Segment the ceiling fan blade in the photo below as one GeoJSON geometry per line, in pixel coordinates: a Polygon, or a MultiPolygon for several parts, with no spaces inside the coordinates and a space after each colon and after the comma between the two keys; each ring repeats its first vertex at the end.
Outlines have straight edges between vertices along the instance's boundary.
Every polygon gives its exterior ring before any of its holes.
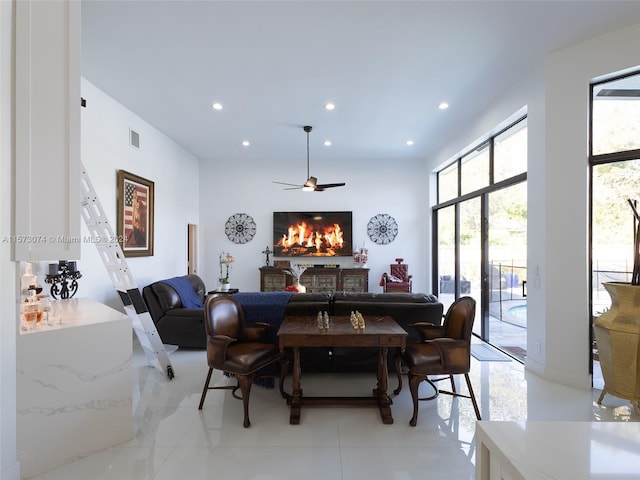
{"type": "Polygon", "coordinates": [[[280,184],[284,185],[293,186],[291,187],[301,188],[302,186],[298,184],[294,184],[283,182],[273,181],[272,183],[280,184]]]}
{"type": "Polygon", "coordinates": [[[342,182],[343,183],[338,183],[322,184],[318,184],[317,187],[320,188],[324,189],[328,188],[341,187],[346,185],[346,183],[342,182]]]}

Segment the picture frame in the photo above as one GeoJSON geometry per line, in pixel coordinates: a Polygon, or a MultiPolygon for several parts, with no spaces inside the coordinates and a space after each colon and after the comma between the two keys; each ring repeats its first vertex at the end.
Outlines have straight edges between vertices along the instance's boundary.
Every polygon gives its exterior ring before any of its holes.
{"type": "Polygon", "coordinates": [[[117,179],[117,236],[125,257],[134,257],[153,256],[154,242],[154,182],[139,176],[123,170],[118,170],[117,179]]]}

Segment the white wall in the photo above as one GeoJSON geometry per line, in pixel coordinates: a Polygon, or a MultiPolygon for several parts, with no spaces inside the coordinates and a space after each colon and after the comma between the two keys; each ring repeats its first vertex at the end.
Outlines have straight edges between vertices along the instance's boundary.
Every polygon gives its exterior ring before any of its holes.
{"type": "Polygon", "coordinates": [[[541,206],[544,210],[545,228],[530,237],[530,244],[545,245],[545,251],[534,250],[530,257],[538,260],[544,274],[542,285],[546,330],[530,330],[531,340],[546,345],[541,357],[530,360],[529,368],[552,380],[572,385],[590,387],[587,365],[590,354],[589,334],[588,197],[588,122],[589,84],[598,77],[640,66],[640,53],[637,48],[640,41],[640,24],[604,35],[557,52],[546,59],[545,68],[545,124],[544,181],[546,188],[541,206]]]}
{"type": "MultiPolygon", "coordinates": [[[[83,78],[81,95],[87,102],[87,107],[82,109],[81,130],[81,158],[111,226],[117,233],[117,171],[121,169],[155,182],[155,227],[153,256],[127,258],[127,263],[140,289],[153,281],[187,273],[187,223],[198,223],[198,159],[172,140],[110,97],[90,82],[83,78]],[[129,146],[129,128],[140,134],[140,150],[129,146]]],[[[99,256],[96,246],[87,239],[92,237],[83,222],[80,239],[81,247],[81,258],[78,262],[78,269],[83,273],[76,296],[91,298],[122,311],[122,304],[99,256]]],[[[34,264],[33,271],[46,292],[51,287],[43,281],[49,269],[47,265],[60,259],[34,264]]]]}
{"type": "MultiPolygon", "coordinates": [[[[353,211],[353,237],[355,246],[364,244],[369,250],[369,291],[382,292],[378,282],[383,272],[387,272],[396,257],[404,258],[414,276],[414,292],[430,292],[430,243],[424,234],[429,222],[427,188],[427,172],[422,162],[399,164],[393,159],[374,168],[331,156],[330,150],[316,169],[322,169],[317,174],[321,182],[346,182],[347,186],[319,192],[303,192],[299,190],[285,190],[271,181],[295,182],[303,168],[283,164],[276,159],[262,159],[249,165],[239,159],[230,159],[222,162],[200,161],[201,193],[201,257],[200,272],[208,288],[217,288],[219,275],[218,256],[222,250],[231,252],[236,258],[231,274],[231,285],[245,291],[260,291],[259,268],[264,265],[265,257],[261,252],[268,246],[273,250],[273,211],[353,211]],[[253,241],[238,246],[226,238],[224,229],[227,218],[236,213],[246,213],[252,216],[257,225],[257,231],[253,241]],[[378,213],[386,213],[394,217],[400,229],[395,241],[387,245],[375,245],[366,234],[367,222],[378,213]]],[[[334,257],[314,260],[309,258],[289,259],[294,263],[337,263],[344,267],[353,267],[352,257],[334,257]]],[[[304,167],[305,158],[302,150],[299,166],[304,167]]]]}
{"type": "MultiPolygon", "coordinates": [[[[187,265],[187,223],[198,223],[198,160],[179,145],[103,92],[84,78],[82,84],[82,95],[87,101],[87,107],[82,109],[82,160],[113,229],[116,231],[116,206],[117,170],[122,169],[154,182],[155,194],[155,230],[154,255],[149,257],[126,258],[139,289],[156,280],[186,273],[187,265]],[[129,128],[140,134],[140,150],[129,146],[129,128]]],[[[122,306],[99,256],[95,244],[83,242],[78,268],[83,272],[77,296],[88,297],[122,310],[122,306]]],[[[83,223],[82,237],[90,237],[89,232],[83,223]]],[[[46,264],[41,264],[40,276],[44,275],[46,264]]]]}
{"type": "MultiPolygon", "coordinates": [[[[20,468],[17,458],[16,431],[16,348],[17,322],[16,318],[17,278],[17,264],[12,261],[12,244],[0,241],[0,423],[0,478],[4,480],[17,480],[20,476],[20,468]]],[[[0,193],[0,232],[2,236],[11,234],[13,222],[14,168],[14,104],[13,100],[14,86],[14,64],[13,60],[15,23],[13,19],[14,13],[14,3],[2,1],[0,5],[0,76],[0,193]]]]}

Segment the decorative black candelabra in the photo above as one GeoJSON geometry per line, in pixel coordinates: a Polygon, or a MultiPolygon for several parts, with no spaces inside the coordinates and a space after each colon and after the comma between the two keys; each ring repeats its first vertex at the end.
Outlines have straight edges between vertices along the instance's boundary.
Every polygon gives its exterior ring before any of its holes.
{"type": "Polygon", "coordinates": [[[58,264],[49,264],[49,274],[46,275],[45,282],[52,285],[50,291],[53,298],[58,299],[66,299],[72,297],[77,293],[78,285],[77,279],[82,277],[81,272],[77,270],[77,266],[76,261],[70,261],[60,260],[58,264]]]}

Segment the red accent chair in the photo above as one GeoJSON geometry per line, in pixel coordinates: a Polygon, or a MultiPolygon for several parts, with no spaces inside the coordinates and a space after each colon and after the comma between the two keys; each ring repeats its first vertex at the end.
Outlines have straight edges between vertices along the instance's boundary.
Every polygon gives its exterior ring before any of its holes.
{"type": "Polygon", "coordinates": [[[405,292],[412,293],[412,275],[408,275],[408,265],[402,263],[404,258],[397,258],[394,260],[398,263],[390,265],[390,274],[383,273],[379,285],[383,287],[383,293],[392,292],[405,292]]]}

